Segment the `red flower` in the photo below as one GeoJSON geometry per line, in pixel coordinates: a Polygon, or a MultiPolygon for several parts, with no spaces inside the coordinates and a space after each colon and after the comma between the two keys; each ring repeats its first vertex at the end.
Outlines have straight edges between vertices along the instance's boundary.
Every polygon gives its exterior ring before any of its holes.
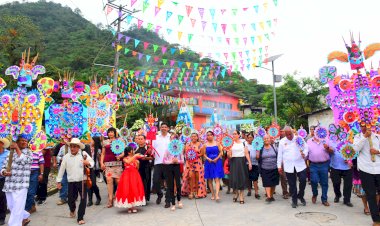
{"type": "Polygon", "coordinates": [[[351,89],[352,85],[350,81],[351,80],[344,79],[340,81],[339,84],[339,88],[344,91],[349,90],[351,89]]]}
{"type": "Polygon", "coordinates": [[[356,121],[356,118],[354,113],[352,112],[346,112],[345,114],[344,112],[343,118],[346,123],[350,124],[356,121]]]}

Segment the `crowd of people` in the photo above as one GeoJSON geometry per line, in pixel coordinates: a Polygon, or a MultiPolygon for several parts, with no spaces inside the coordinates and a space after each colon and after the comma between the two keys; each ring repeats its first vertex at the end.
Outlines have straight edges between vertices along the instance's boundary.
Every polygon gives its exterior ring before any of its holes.
{"type": "Polygon", "coordinates": [[[351,200],[352,192],[362,198],[364,214],[371,215],[374,225],[380,225],[379,204],[378,193],[380,185],[380,136],[370,131],[365,124],[361,124],[361,132],[354,137],[353,147],[359,153],[356,161],[346,161],[338,150],[337,144],[329,140],[319,140],[313,133],[314,127],[310,127],[310,134],[305,140],[305,147],[301,151],[296,142],[297,134],[291,127],[285,126],[280,132],[280,138],[275,140],[268,135],[263,136],[264,146],[258,151],[252,143],[257,135],[253,132],[235,130],[231,132],[233,143],[230,147],[224,147],[212,130],[207,130],[204,141],[194,129],[180,152],[174,153],[169,150],[170,143],[180,137],[165,123],[161,123],[155,140],[150,144],[143,133],[134,134],[132,145],[127,145],[123,153],[117,155],[112,149],[112,143],[119,139],[117,130],[113,127],[108,129],[106,138],[95,136],[87,146],[76,138],[40,152],[32,152],[28,147],[28,140],[21,135],[14,143],[4,138],[0,139],[0,225],[4,225],[7,208],[10,212],[8,225],[13,226],[27,225],[30,221],[29,216],[36,211],[36,206],[46,203],[48,176],[52,168],[59,168],[56,180],[59,191],[58,205],[68,204],[70,217],[75,218],[79,225],[85,224],[84,216],[87,207],[94,205],[101,205],[102,201],[97,183],[106,182],[108,195],[105,205],[109,208],[115,207],[128,209],[128,213],[138,213],[137,207],[150,204],[152,192],[157,195],[155,202],[159,206],[164,197],[164,206],[172,211],[183,208],[182,196],[192,199],[206,198],[210,194],[210,201],[219,202],[222,183],[227,189],[227,194],[232,193],[232,203],[245,204],[245,195],[251,196],[253,189],[255,199],[261,199],[259,192],[259,177],[265,190],[265,202],[274,203],[276,188],[281,182],[282,198],[291,200],[291,207],[296,209],[299,204],[306,206],[305,189],[309,179],[312,192],[311,203],[316,204],[318,199],[320,186],[321,192],[320,198],[322,205],[329,207],[328,190],[328,179],[331,178],[335,196],[333,200],[337,204],[343,196],[343,203],[348,207],[353,207],[351,200]],[[340,191],[343,178],[343,193],[340,191]],[[12,149],[13,156],[8,155],[12,149]],[[78,208],[75,201],[79,201],[78,208]]]}

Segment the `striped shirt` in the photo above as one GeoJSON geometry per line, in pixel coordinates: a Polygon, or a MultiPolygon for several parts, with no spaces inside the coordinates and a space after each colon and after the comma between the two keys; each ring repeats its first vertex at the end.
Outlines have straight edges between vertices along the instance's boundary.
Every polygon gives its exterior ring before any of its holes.
{"type": "Polygon", "coordinates": [[[31,169],[32,171],[37,170],[39,170],[39,166],[40,164],[44,164],[45,163],[43,155],[41,151],[37,151],[39,152],[32,152],[32,156],[33,160],[31,165],[31,169]]]}

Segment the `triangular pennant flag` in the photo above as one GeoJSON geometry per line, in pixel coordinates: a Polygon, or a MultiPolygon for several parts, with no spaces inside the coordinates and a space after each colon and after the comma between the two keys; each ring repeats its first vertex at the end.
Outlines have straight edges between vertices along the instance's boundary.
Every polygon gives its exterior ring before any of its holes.
{"type": "Polygon", "coordinates": [[[181,40],[183,32],[178,31],[178,40],[181,40]]]}
{"type": "Polygon", "coordinates": [[[237,38],[239,37],[235,38],[235,41],[236,45],[239,45],[239,38],[237,38]]]}
{"type": "Polygon", "coordinates": [[[178,62],[178,66],[180,69],[183,63],[182,61],[178,61],[177,64],[178,62]]]}
{"type": "Polygon", "coordinates": [[[157,35],[159,31],[162,27],[158,25],[157,24],[155,31],[155,32],[157,35]]]}
{"type": "Polygon", "coordinates": [[[271,28],[271,20],[268,20],[267,23],[268,27],[271,28]]]}
{"type": "Polygon", "coordinates": [[[132,51],[132,55],[135,56],[136,56],[138,52],[136,51],[132,51]]]}
{"type": "Polygon", "coordinates": [[[173,67],[175,62],[174,60],[170,60],[170,66],[173,67]]]}
{"type": "Polygon", "coordinates": [[[150,55],[146,55],[146,60],[148,63],[151,57],[150,55]]]}
{"type": "Polygon", "coordinates": [[[137,48],[137,47],[140,42],[140,40],[136,39],[134,41],[134,47],[137,48]]]}
{"type": "Polygon", "coordinates": [[[247,37],[243,37],[244,44],[246,45],[247,43],[247,37]]]}
{"type": "Polygon", "coordinates": [[[256,31],[256,24],[255,23],[251,23],[251,26],[254,31],[256,31]]]}
{"type": "Polygon", "coordinates": [[[161,59],[157,56],[156,56],[152,59],[154,59],[154,62],[158,62],[159,59],[161,59]]]}
{"type": "Polygon", "coordinates": [[[188,34],[188,42],[190,43],[193,36],[193,34],[188,34]]]}
{"type": "Polygon", "coordinates": [[[242,57],[242,52],[238,52],[238,53],[240,57],[241,59],[242,57]]]}
{"type": "Polygon", "coordinates": [[[154,53],[157,51],[158,47],[158,45],[154,44],[153,43],[154,53]]]}
{"type": "Polygon", "coordinates": [[[212,18],[213,19],[214,19],[215,13],[215,9],[209,9],[210,14],[212,18]]]}
{"type": "Polygon", "coordinates": [[[266,12],[268,5],[268,4],[269,3],[265,2],[264,1],[263,6],[266,12]]]}
{"type": "Polygon", "coordinates": [[[178,25],[180,25],[184,17],[185,16],[179,15],[178,16],[178,25]]]}
{"type": "Polygon", "coordinates": [[[207,22],[207,21],[201,21],[202,25],[202,28],[204,32],[207,22]]]}
{"type": "Polygon", "coordinates": [[[193,8],[194,7],[186,5],[186,10],[188,18],[189,17],[191,12],[193,8]]]}
{"type": "Polygon", "coordinates": [[[146,42],[143,43],[144,49],[145,51],[149,46],[150,43],[146,42]]]}
{"type": "Polygon", "coordinates": [[[125,44],[127,44],[131,38],[129,36],[125,36],[125,44]]]}
{"type": "Polygon", "coordinates": [[[152,23],[148,23],[147,28],[148,31],[151,31],[153,27],[153,24],[152,23]]]}
{"type": "Polygon", "coordinates": [[[235,32],[237,32],[237,25],[236,24],[232,24],[232,27],[235,32]]]}
{"type": "Polygon", "coordinates": [[[195,71],[197,69],[198,65],[198,63],[193,63],[195,71]]]}
{"type": "Polygon", "coordinates": [[[190,19],[191,21],[192,27],[194,28],[196,21],[196,19],[190,19]]]}
{"type": "Polygon", "coordinates": [[[263,35],[268,39],[266,40],[270,40],[269,35],[267,32],[266,34],[263,35]]]}
{"type": "Polygon", "coordinates": [[[162,59],[163,65],[166,65],[167,61],[167,59],[162,59]]]}
{"type": "Polygon", "coordinates": [[[161,8],[156,6],[155,7],[155,15],[156,17],[159,12],[160,12],[161,8]]]}
{"type": "Polygon", "coordinates": [[[203,18],[204,12],[204,8],[198,8],[199,13],[201,17],[202,20],[203,18]]]}
{"type": "Polygon", "coordinates": [[[232,56],[235,61],[236,58],[236,52],[232,52],[232,56]]]}
{"type": "Polygon", "coordinates": [[[166,20],[167,22],[172,15],[174,13],[170,11],[167,11],[166,16],[166,20]]]}
{"type": "Polygon", "coordinates": [[[138,53],[138,59],[141,60],[144,54],[142,53],[138,53]]]}
{"type": "Polygon", "coordinates": [[[251,37],[252,46],[254,44],[255,38],[256,37],[252,36],[251,37]]]}
{"type": "Polygon", "coordinates": [[[149,1],[143,1],[143,13],[145,13],[145,11],[149,6],[150,5],[149,1]]]}
{"type": "Polygon", "coordinates": [[[277,6],[278,2],[277,0],[273,0],[275,6],[277,6]]]}
{"type": "Polygon", "coordinates": [[[176,49],[175,48],[171,48],[170,51],[172,56],[176,51],[176,49]]]}
{"type": "Polygon", "coordinates": [[[187,68],[189,69],[191,65],[191,62],[186,62],[187,68]]]}
{"type": "Polygon", "coordinates": [[[226,9],[221,9],[222,16],[226,11],[226,9]]]}
{"type": "Polygon", "coordinates": [[[123,34],[119,33],[118,32],[118,36],[117,40],[120,41],[120,40],[123,36],[123,34]]]}
{"type": "Polygon", "coordinates": [[[128,15],[126,18],[127,20],[127,24],[130,24],[133,18],[132,15],[128,15]]]}
{"type": "Polygon", "coordinates": [[[212,23],[215,33],[217,29],[217,23],[212,23]]]}
{"type": "Polygon", "coordinates": [[[242,25],[242,29],[244,32],[246,24],[241,24],[242,25]]]}
{"type": "Polygon", "coordinates": [[[183,49],[181,49],[179,50],[180,54],[184,53],[186,51],[183,49]]]}
{"type": "Polygon", "coordinates": [[[136,2],[138,0],[131,0],[131,7],[133,7],[133,6],[136,2]]]}
{"type": "Polygon", "coordinates": [[[116,49],[118,53],[122,48],[122,46],[121,45],[117,45],[116,49]]]}
{"type": "Polygon", "coordinates": [[[164,0],[158,0],[158,5],[157,3],[158,7],[162,7],[161,6],[164,2],[164,0]]]}
{"type": "Polygon", "coordinates": [[[165,54],[167,49],[167,47],[165,46],[161,46],[162,54],[165,54]]]}
{"type": "Polygon", "coordinates": [[[260,43],[262,43],[262,36],[260,34],[258,37],[260,43]]]}
{"type": "Polygon", "coordinates": [[[226,29],[227,25],[228,24],[221,24],[222,29],[224,34],[225,34],[226,29]]]}
{"type": "Polygon", "coordinates": [[[259,6],[257,5],[253,6],[253,7],[256,13],[258,13],[259,6]]]}
{"type": "Polygon", "coordinates": [[[226,42],[227,42],[229,46],[230,44],[230,38],[226,38],[226,42]]]}
{"type": "Polygon", "coordinates": [[[228,53],[224,53],[224,55],[227,61],[228,55],[228,53]]]}
{"type": "Polygon", "coordinates": [[[112,13],[113,8],[111,6],[107,5],[106,10],[106,14],[108,15],[111,11],[112,13]]]}
{"type": "Polygon", "coordinates": [[[232,12],[234,16],[236,16],[238,9],[232,9],[232,12]]]}
{"type": "Polygon", "coordinates": [[[262,30],[263,29],[264,31],[264,22],[262,21],[260,22],[259,23],[259,24],[262,30]]]}
{"type": "Polygon", "coordinates": [[[167,29],[167,34],[170,35],[172,31],[172,29],[168,28],[167,29]]]}
{"type": "Polygon", "coordinates": [[[143,25],[143,20],[138,19],[138,29],[141,29],[142,23],[143,25]]]}
{"type": "Polygon", "coordinates": [[[129,51],[129,49],[127,48],[124,49],[124,54],[127,54],[129,51]]]}

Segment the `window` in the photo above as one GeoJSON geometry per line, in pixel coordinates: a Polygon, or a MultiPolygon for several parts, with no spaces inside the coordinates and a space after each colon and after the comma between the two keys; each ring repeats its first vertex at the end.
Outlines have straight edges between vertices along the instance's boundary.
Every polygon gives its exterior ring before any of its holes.
{"type": "Polygon", "coordinates": [[[203,103],[203,107],[212,108],[213,108],[217,107],[217,103],[213,101],[204,100],[203,103]]]}
{"type": "Polygon", "coordinates": [[[189,104],[192,105],[198,105],[198,99],[197,98],[193,98],[189,100],[189,104]]]}
{"type": "Polygon", "coordinates": [[[232,104],[221,102],[219,104],[219,108],[224,109],[232,109],[232,104]]]}

